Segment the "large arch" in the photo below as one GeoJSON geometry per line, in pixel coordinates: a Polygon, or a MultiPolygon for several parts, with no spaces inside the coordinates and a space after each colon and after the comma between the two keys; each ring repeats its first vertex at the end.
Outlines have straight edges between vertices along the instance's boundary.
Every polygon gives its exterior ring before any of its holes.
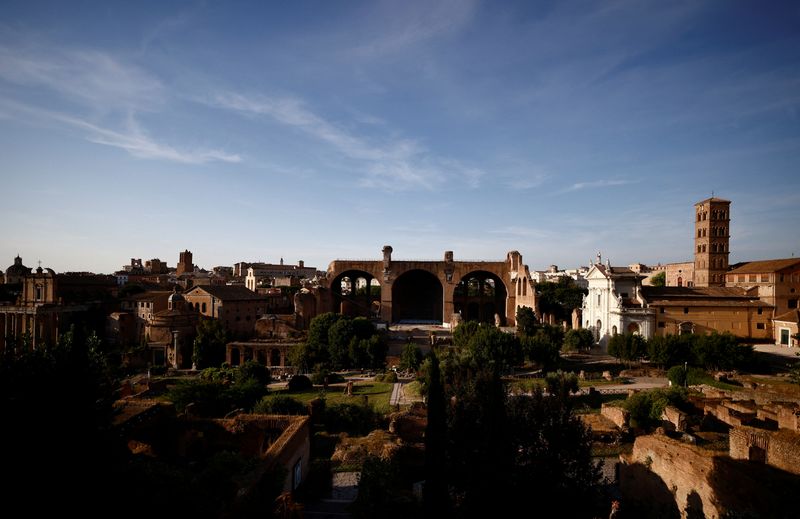
{"type": "Polygon", "coordinates": [[[381,299],[380,282],[371,274],[362,270],[346,270],[336,276],[330,286],[333,299],[333,307],[335,312],[354,317],[359,317],[375,318],[380,316],[381,299]]]}
{"type": "Polygon", "coordinates": [[[472,320],[489,323],[495,323],[495,313],[500,317],[501,325],[505,325],[507,320],[506,311],[507,289],[501,278],[492,272],[484,271],[472,271],[465,275],[455,287],[453,293],[454,312],[461,314],[464,320],[472,320]]]}
{"type": "Polygon", "coordinates": [[[443,323],[443,305],[444,301],[442,284],[437,276],[425,270],[417,269],[407,271],[398,277],[392,285],[392,322],[407,321],[429,321],[439,323],[443,323]]]}

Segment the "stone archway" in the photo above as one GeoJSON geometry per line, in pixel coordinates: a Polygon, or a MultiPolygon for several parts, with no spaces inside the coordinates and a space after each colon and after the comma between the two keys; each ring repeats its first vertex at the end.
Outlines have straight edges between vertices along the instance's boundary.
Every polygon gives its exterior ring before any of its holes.
{"type": "Polygon", "coordinates": [[[408,271],[399,276],[392,285],[392,322],[398,322],[403,321],[432,322],[439,324],[443,322],[443,288],[441,283],[435,275],[425,270],[416,269],[408,271]]]}
{"type": "Polygon", "coordinates": [[[639,335],[641,332],[639,323],[633,322],[629,324],[627,328],[627,332],[631,334],[639,335]]]}
{"type": "Polygon", "coordinates": [[[347,270],[336,276],[330,286],[333,299],[333,307],[336,312],[353,317],[361,317],[374,318],[380,316],[380,283],[376,278],[367,272],[359,270],[347,270]]]}
{"type": "Polygon", "coordinates": [[[454,289],[453,296],[454,311],[461,314],[465,321],[471,320],[495,324],[495,315],[499,315],[502,326],[506,324],[506,300],[508,295],[506,287],[502,280],[495,274],[485,271],[474,271],[464,275],[454,289]]]}

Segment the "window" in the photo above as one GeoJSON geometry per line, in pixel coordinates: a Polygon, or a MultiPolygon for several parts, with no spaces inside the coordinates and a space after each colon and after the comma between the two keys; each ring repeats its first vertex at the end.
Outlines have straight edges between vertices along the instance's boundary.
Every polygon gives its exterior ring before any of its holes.
{"type": "Polygon", "coordinates": [[[662,314],[666,313],[665,312],[665,307],[660,307],[659,312],[662,314]]]}
{"type": "Polygon", "coordinates": [[[43,297],[43,293],[42,286],[37,285],[35,288],[35,300],[37,301],[41,301],[43,297]]]}
{"type": "Polygon", "coordinates": [[[738,282],[744,282],[745,280],[745,276],[740,274],[739,276],[738,274],[738,282]]]}
{"type": "Polygon", "coordinates": [[[699,244],[697,247],[697,253],[700,253],[701,251],[701,247],[699,244]]]}
{"type": "Polygon", "coordinates": [[[761,307],[760,306],[757,310],[757,314],[760,315],[764,314],[763,313],[763,308],[761,307]]]}
{"type": "Polygon", "coordinates": [[[683,313],[686,314],[690,313],[689,312],[689,308],[688,307],[684,307],[683,309],[683,313]]]}
{"type": "Polygon", "coordinates": [[[756,329],[763,330],[765,329],[765,323],[756,323],[756,329]]]}
{"type": "Polygon", "coordinates": [[[600,306],[601,304],[601,295],[602,294],[598,293],[597,298],[597,305],[600,306]]]}
{"type": "Polygon", "coordinates": [[[697,232],[697,236],[698,238],[702,237],[702,230],[700,229],[699,228],[697,232]]]}
{"type": "Polygon", "coordinates": [[[784,274],[780,274],[780,282],[784,282],[784,274]]]}
{"type": "Polygon", "coordinates": [[[788,308],[791,309],[797,309],[798,307],[798,299],[796,298],[794,299],[789,299],[787,303],[788,308]]]}
{"type": "Polygon", "coordinates": [[[659,327],[657,328],[665,328],[665,324],[667,323],[663,322],[658,322],[657,326],[659,327]]]}
{"type": "Polygon", "coordinates": [[[756,282],[757,278],[758,277],[754,274],[750,274],[748,277],[748,282],[756,282]]]}
{"type": "Polygon", "coordinates": [[[202,312],[205,313],[207,308],[205,302],[203,302],[202,305],[202,312]]]}

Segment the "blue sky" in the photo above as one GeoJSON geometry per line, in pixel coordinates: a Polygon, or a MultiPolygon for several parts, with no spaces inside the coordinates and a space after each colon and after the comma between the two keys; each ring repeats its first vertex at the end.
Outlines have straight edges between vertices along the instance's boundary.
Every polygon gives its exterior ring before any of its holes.
{"type": "Polygon", "coordinates": [[[0,31],[0,265],[5,268],[19,252],[27,265],[111,273],[132,258],[159,257],[174,266],[182,249],[192,249],[196,264],[207,267],[251,260],[303,260],[322,269],[334,258],[378,258],[383,244],[392,244],[395,258],[440,258],[445,250],[454,250],[456,259],[502,259],[508,250],[519,250],[532,269],[583,265],[600,250],[616,264],[683,261],[692,258],[693,203],[714,194],[732,200],[731,262],[800,255],[800,6],[795,2],[686,1],[530,2],[427,1],[391,2],[4,2],[0,31]]]}

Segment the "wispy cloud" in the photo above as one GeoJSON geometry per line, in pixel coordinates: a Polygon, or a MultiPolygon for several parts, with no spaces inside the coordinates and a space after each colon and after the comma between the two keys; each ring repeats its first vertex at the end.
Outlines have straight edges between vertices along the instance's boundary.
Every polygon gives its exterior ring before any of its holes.
{"type": "Polygon", "coordinates": [[[450,0],[431,2],[426,0],[421,2],[406,2],[401,5],[391,2],[386,2],[379,4],[364,16],[368,22],[362,25],[371,29],[369,33],[355,35],[364,41],[353,47],[352,54],[362,57],[372,58],[395,52],[402,51],[409,47],[455,31],[466,25],[474,17],[478,4],[477,0],[450,0]]]}
{"type": "Polygon", "coordinates": [[[15,48],[0,45],[0,79],[16,84],[31,87],[40,87],[56,93],[69,100],[94,109],[111,110],[134,108],[139,111],[152,108],[163,102],[164,88],[160,81],[139,67],[124,63],[104,52],[82,49],[61,49],[50,47],[43,49],[15,48]]]}
{"type": "Polygon", "coordinates": [[[210,105],[235,111],[250,116],[262,116],[301,131],[312,137],[328,144],[344,157],[361,163],[361,176],[359,180],[360,186],[388,191],[398,191],[412,189],[434,190],[440,187],[449,179],[456,178],[473,188],[478,186],[483,172],[477,168],[464,165],[453,159],[436,157],[414,140],[394,137],[382,139],[362,137],[331,122],[310,110],[302,100],[291,97],[248,96],[237,93],[222,93],[207,101],[210,105]]]}
{"type": "Polygon", "coordinates": [[[216,161],[236,163],[241,162],[241,156],[218,150],[199,148],[188,150],[180,150],[168,145],[158,142],[146,134],[138,125],[133,118],[129,118],[125,131],[119,131],[99,126],[81,118],[54,111],[41,109],[17,103],[3,102],[0,105],[0,115],[6,117],[21,116],[29,122],[32,118],[45,123],[56,123],[62,126],[70,127],[85,131],[86,140],[98,144],[119,148],[138,158],[168,160],[176,162],[191,164],[200,164],[216,161]]]}
{"type": "Polygon", "coordinates": [[[597,181],[581,182],[575,183],[561,191],[563,192],[576,191],[591,188],[599,188],[619,186],[637,183],[639,181],[629,180],[602,179],[597,181]]]}
{"type": "Polygon", "coordinates": [[[192,164],[201,164],[214,161],[241,162],[241,156],[215,149],[203,148],[181,149],[159,141],[150,135],[137,121],[136,113],[158,111],[166,105],[168,95],[161,81],[143,69],[104,52],[88,49],[59,48],[52,46],[0,45],[0,82],[25,87],[26,91],[19,91],[7,96],[0,105],[0,116],[7,118],[19,117],[29,123],[31,119],[83,131],[85,140],[98,144],[119,148],[138,158],[164,160],[192,164]],[[61,101],[59,110],[34,106],[38,97],[26,95],[35,89],[44,90],[61,101]],[[30,99],[26,101],[15,101],[12,97],[30,99]]]}

